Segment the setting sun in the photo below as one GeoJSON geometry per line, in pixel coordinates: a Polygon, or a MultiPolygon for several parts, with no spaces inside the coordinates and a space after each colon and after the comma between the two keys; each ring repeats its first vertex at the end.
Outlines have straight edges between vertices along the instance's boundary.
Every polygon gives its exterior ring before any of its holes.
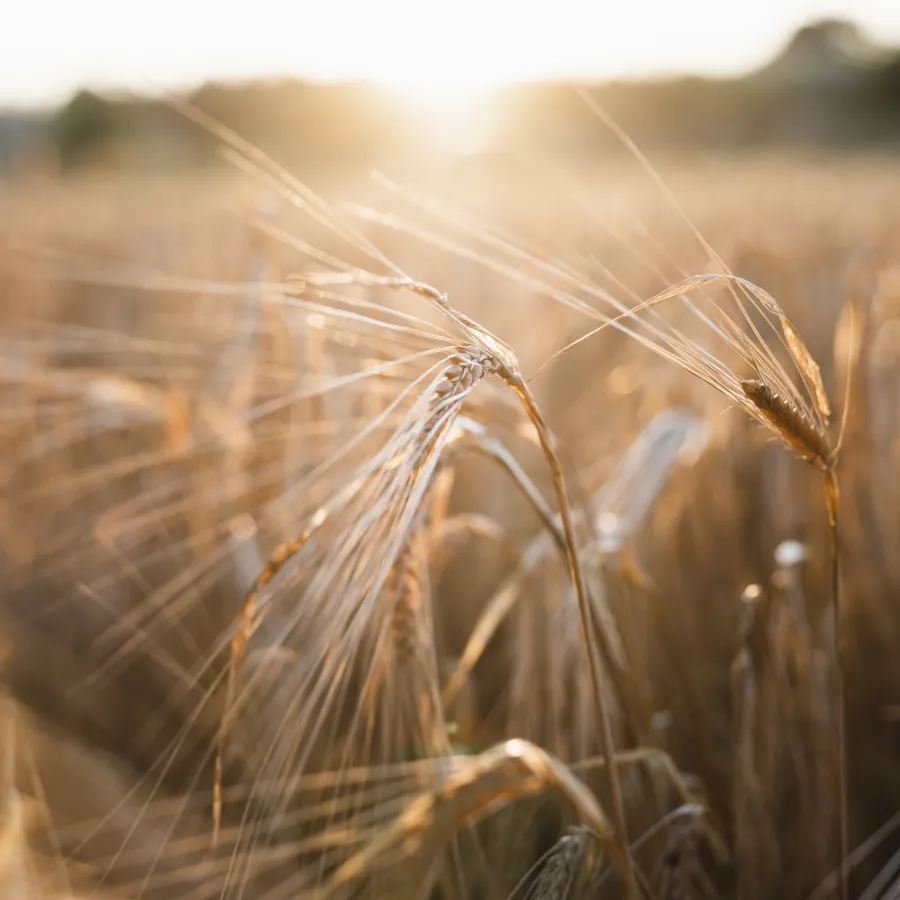
{"type": "Polygon", "coordinates": [[[383,83],[383,87],[400,106],[407,109],[423,127],[429,131],[433,140],[447,152],[463,155],[481,152],[490,145],[494,115],[492,108],[490,82],[480,84],[427,79],[415,84],[402,81],[383,83]]]}

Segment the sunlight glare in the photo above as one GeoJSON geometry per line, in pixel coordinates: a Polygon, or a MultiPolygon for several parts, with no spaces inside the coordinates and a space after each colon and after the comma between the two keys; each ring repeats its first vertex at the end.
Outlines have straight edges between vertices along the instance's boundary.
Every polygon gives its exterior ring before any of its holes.
{"type": "Polygon", "coordinates": [[[397,103],[408,110],[428,133],[441,151],[456,156],[474,155],[483,152],[490,146],[494,116],[492,91],[497,86],[473,80],[425,78],[412,80],[401,79],[381,81],[397,103]]]}

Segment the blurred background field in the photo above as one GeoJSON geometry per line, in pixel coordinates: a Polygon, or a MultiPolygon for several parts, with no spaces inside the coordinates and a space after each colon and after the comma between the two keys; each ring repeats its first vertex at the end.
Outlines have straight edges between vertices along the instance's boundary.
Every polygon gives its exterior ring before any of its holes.
{"type": "MultiPolygon", "coordinates": [[[[381,528],[406,498],[390,453],[434,363],[440,319],[419,296],[391,289],[375,277],[404,272],[435,287],[513,348],[559,445],[602,635],[614,648],[604,667],[633,852],[646,897],[837,897],[837,803],[827,522],[820,479],[717,393],[611,327],[541,369],[552,355],[597,324],[578,304],[610,314],[607,295],[630,307],[688,276],[727,268],[777,297],[820,364],[840,431],[852,897],[874,900],[900,892],[900,574],[896,551],[900,537],[900,51],[887,40],[832,18],[803,27],[750,73],[605,81],[416,87],[278,79],[213,82],[178,93],[186,108],[129,86],[80,88],[53,108],[20,102],[0,112],[0,655],[5,695],[0,712],[0,896],[18,898],[624,897],[583,828],[593,803],[611,809],[573,592],[553,543],[553,486],[524,416],[494,377],[468,395],[443,468],[428,487],[426,550],[391,547],[381,528]],[[228,662],[247,594],[277,548],[313,523],[319,529],[260,593],[262,610],[236,675],[228,662]],[[491,746],[526,740],[560,760],[564,790],[546,791],[543,776],[487,768],[491,746]],[[400,617],[397,585],[353,593],[383,559],[393,573],[404,554],[418,554],[417,599],[400,617]],[[283,165],[275,175],[192,121],[199,110],[283,165]],[[655,164],[665,188],[577,92],[580,86],[655,164]],[[466,656],[498,597],[510,604],[479,654],[466,656]],[[448,799],[446,759],[429,743],[435,730],[464,787],[448,799]],[[398,628],[411,629],[412,656],[384,656],[398,628]],[[340,506],[364,472],[382,486],[340,506]],[[222,810],[217,812],[216,752],[223,745],[222,810]],[[516,466],[540,498],[524,497],[516,466]]],[[[700,341],[697,310],[670,302],[660,309],[665,326],[700,341]]]]}
{"type": "MultiPolygon", "coordinates": [[[[457,72],[466,73],[467,63],[460,58],[442,83],[431,84],[428,70],[400,85],[353,81],[325,82],[273,77],[249,83],[224,79],[181,93],[186,99],[306,178],[392,167],[401,172],[432,168],[458,157],[487,156],[497,165],[550,160],[569,169],[589,169],[627,155],[614,134],[588,115],[571,88],[580,81],[571,79],[504,85],[453,85],[457,72]]],[[[846,20],[828,19],[802,27],[767,60],[747,72],[726,75],[641,78],[633,76],[593,86],[604,108],[642,149],[669,154],[743,154],[785,145],[831,153],[892,148],[900,141],[896,112],[900,97],[900,52],[846,20]]],[[[207,166],[217,160],[217,143],[160,100],[114,88],[85,89],[53,109],[34,110],[20,104],[0,115],[0,166],[13,171],[43,166],[65,171],[88,166],[140,171],[207,166]]]]}

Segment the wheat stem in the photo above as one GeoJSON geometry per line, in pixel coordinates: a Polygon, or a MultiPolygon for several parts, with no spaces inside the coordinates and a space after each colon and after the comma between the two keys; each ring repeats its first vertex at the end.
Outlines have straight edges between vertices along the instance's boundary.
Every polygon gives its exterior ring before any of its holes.
{"type": "Polygon", "coordinates": [[[834,678],[835,712],[835,728],[834,739],[838,771],[838,798],[839,900],[849,900],[849,874],[847,866],[849,851],[846,751],[845,708],[844,699],[844,660],[842,632],[842,608],[840,592],[840,552],[838,514],[839,493],[836,475],[832,463],[825,472],[826,497],[828,512],[831,560],[832,594],[832,615],[835,665],[834,678]]]}
{"type": "Polygon", "coordinates": [[[628,848],[628,835],[620,782],[614,761],[615,751],[610,722],[593,641],[593,616],[576,547],[574,528],[561,464],[551,444],[549,431],[533,396],[519,373],[503,369],[500,374],[519,397],[528,416],[534,427],[550,469],[566,543],[567,560],[578,603],[582,631],[589,664],[592,685],[601,733],[601,745],[606,764],[615,836],[615,864],[629,900],[638,900],[638,891],[634,869],[628,848]]]}

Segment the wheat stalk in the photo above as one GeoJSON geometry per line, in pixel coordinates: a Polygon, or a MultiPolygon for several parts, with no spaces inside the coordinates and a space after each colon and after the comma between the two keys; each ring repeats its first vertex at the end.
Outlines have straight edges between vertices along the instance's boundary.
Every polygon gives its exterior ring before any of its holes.
{"type": "MultiPolygon", "coordinates": [[[[612,761],[615,752],[608,712],[594,644],[594,615],[577,550],[575,528],[562,466],[554,449],[550,431],[537,404],[520,371],[513,350],[478,323],[451,306],[446,295],[430,285],[400,274],[386,278],[360,272],[357,277],[364,283],[408,290],[425,298],[472,342],[468,347],[460,349],[443,377],[438,380],[432,397],[442,398],[435,402],[431,419],[441,421],[438,413],[446,407],[457,413],[463,398],[485,374],[494,374],[501,378],[515,393],[533,426],[551,475],[564,537],[569,571],[577,599],[582,633],[590,668],[592,688],[600,726],[601,740],[605,755],[612,761]]],[[[609,765],[608,772],[613,817],[617,836],[613,857],[616,868],[624,882],[629,898],[637,898],[637,886],[628,847],[626,822],[620,784],[613,765],[609,765]]],[[[347,273],[346,280],[354,280],[354,273],[347,273]]]]}
{"type": "Polygon", "coordinates": [[[830,544],[832,599],[831,605],[834,639],[835,671],[834,675],[835,721],[834,744],[838,770],[838,842],[841,900],[849,899],[849,874],[846,863],[849,856],[849,836],[846,758],[846,735],[844,693],[844,659],[841,594],[840,587],[840,547],[838,517],[839,493],[836,469],[836,455],[832,450],[823,424],[831,413],[818,368],[805,346],[784,317],[781,317],[792,358],[811,389],[815,415],[810,415],[803,407],[784,398],[760,379],[741,380],[741,387],[765,423],[802,459],[822,472],[825,484],[830,544]]]}
{"type": "MultiPolygon", "coordinates": [[[[251,144],[220,123],[191,105],[172,99],[172,103],[183,114],[222,142],[234,164],[274,190],[307,214],[392,273],[388,276],[375,276],[362,270],[345,269],[347,280],[407,289],[426,298],[470,340],[475,353],[464,352],[452,365],[450,378],[441,380],[440,389],[446,396],[445,403],[436,402],[433,416],[440,422],[438,407],[447,406],[446,412],[440,413],[445,423],[454,417],[464,396],[485,373],[498,374],[518,396],[534,428],[551,473],[564,534],[570,575],[578,600],[580,621],[590,666],[592,684],[605,754],[609,760],[613,760],[614,748],[593,641],[593,614],[577,551],[571,511],[561,465],[553,448],[550,433],[537,405],[520,372],[511,349],[476,322],[451,307],[446,296],[429,285],[413,280],[357,230],[340,219],[318,195],[251,144]]],[[[614,766],[610,765],[608,771],[614,818],[618,835],[614,854],[616,866],[625,884],[629,898],[637,898],[637,888],[628,848],[626,824],[620,789],[614,766]]]]}
{"type": "MultiPolygon", "coordinates": [[[[601,325],[574,343],[578,343],[610,325],[619,326],[623,320],[640,322],[639,314],[675,297],[683,298],[691,312],[757,373],[756,378],[742,378],[710,352],[672,328],[669,334],[654,329],[649,339],[628,328],[623,329],[653,351],[718,390],[776,435],[787,447],[823,474],[831,545],[832,614],[835,634],[835,725],[834,744],[839,770],[838,852],[843,861],[849,852],[846,786],[844,687],[840,586],[840,552],[838,521],[838,485],[836,471],[837,455],[829,444],[826,427],[831,411],[819,368],[797,331],[773,297],[753,283],[730,274],[710,274],[688,278],[611,319],[606,317],[601,325]],[[714,321],[687,300],[688,293],[719,283],[726,285],[750,332],[749,336],[719,305],[713,302],[714,321]],[[806,392],[801,393],[768,347],[744,305],[746,298],[764,317],[786,346],[806,392]]],[[[841,880],[841,900],[849,900],[846,873],[841,880]]],[[[570,344],[552,358],[564,353],[575,344],[570,344]]]]}
{"type": "MultiPolygon", "coordinates": [[[[496,370],[494,360],[478,347],[462,346],[447,358],[427,394],[423,417],[404,451],[410,475],[405,489],[416,498],[420,507],[436,471],[434,459],[438,457],[465,398],[485,376],[496,370]],[[422,488],[416,488],[416,477],[431,458],[431,472],[422,488]]],[[[331,510],[323,507],[314,515],[312,524],[301,536],[279,546],[269,559],[248,593],[238,615],[230,648],[226,686],[225,708],[217,737],[214,768],[213,827],[212,844],[216,846],[221,825],[223,753],[229,719],[234,701],[236,672],[244,656],[248,640],[258,621],[259,592],[304,548],[313,534],[329,517],[331,510]]],[[[389,617],[397,661],[409,657],[411,632],[421,597],[410,544],[415,540],[416,525],[414,517],[410,522],[410,534],[390,568],[389,581],[395,581],[393,610],[389,617]]],[[[362,481],[358,479],[332,500],[331,508],[338,507],[345,498],[354,494],[362,481]]],[[[363,691],[370,703],[374,697],[377,678],[369,677],[363,691]]],[[[377,661],[372,673],[384,668],[377,661]]],[[[426,733],[434,733],[434,728],[426,728],[426,733]]]]}

